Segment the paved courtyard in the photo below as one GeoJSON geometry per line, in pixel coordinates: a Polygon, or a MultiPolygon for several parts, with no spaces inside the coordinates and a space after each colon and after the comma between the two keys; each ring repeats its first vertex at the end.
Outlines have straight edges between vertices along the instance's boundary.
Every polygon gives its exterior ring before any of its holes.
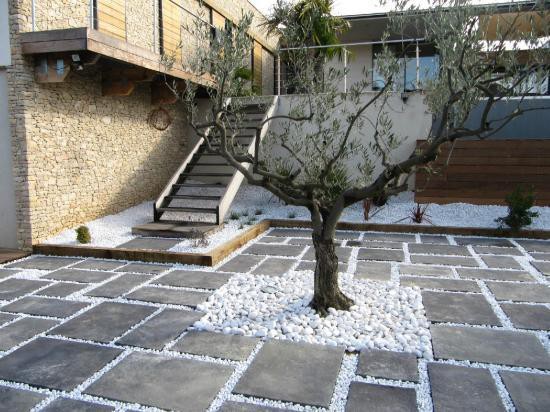
{"type": "MultiPolygon", "coordinates": [[[[374,282],[392,282],[420,288],[430,328],[433,357],[419,358],[410,353],[363,349],[360,353],[346,353],[343,348],[224,334],[188,329],[204,315],[196,308],[237,273],[284,277],[289,270],[312,270],[314,255],[307,230],[273,229],[212,270],[178,266],[89,259],[34,256],[0,267],[0,411],[110,411],[161,410],[242,412],[296,410],[373,411],[473,411],[550,411],[550,241],[495,239],[470,237],[354,232],[337,232],[341,270],[374,282]]],[[[142,246],[157,240],[141,239],[142,246]]]]}

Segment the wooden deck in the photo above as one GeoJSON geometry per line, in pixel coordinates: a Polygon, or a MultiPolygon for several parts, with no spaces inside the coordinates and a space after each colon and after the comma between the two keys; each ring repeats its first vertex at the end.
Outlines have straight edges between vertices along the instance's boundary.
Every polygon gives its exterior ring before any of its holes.
{"type": "MultiPolygon", "coordinates": [[[[476,204],[505,204],[505,196],[518,186],[533,187],[536,198],[536,205],[542,206],[550,205],[550,139],[548,140],[513,140],[457,141],[451,151],[451,145],[444,146],[438,158],[433,165],[438,174],[429,175],[426,171],[419,171],[416,176],[416,201],[422,203],[434,203],[443,204],[461,202],[476,204]]],[[[421,146],[425,141],[419,141],[416,146],[421,146]]]]}
{"type": "Polygon", "coordinates": [[[30,255],[30,253],[19,250],[9,249],[4,249],[0,248],[0,264],[2,264],[19,259],[23,258],[30,255]]]}
{"type": "Polygon", "coordinates": [[[177,64],[169,70],[161,63],[161,55],[131,44],[94,29],[84,27],[78,28],[21,33],[21,45],[23,55],[76,52],[90,52],[105,57],[161,73],[165,73],[178,79],[191,80],[196,83],[205,86],[212,85],[211,81],[206,77],[198,77],[181,69],[177,64]]]}

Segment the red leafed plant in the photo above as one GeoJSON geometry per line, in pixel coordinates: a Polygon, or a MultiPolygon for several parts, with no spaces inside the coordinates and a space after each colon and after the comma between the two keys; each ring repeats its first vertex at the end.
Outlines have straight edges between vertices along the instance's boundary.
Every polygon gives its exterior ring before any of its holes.
{"type": "Polygon", "coordinates": [[[416,203],[416,206],[410,210],[410,215],[403,218],[395,222],[396,223],[409,219],[414,223],[420,224],[425,221],[430,224],[434,224],[430,219],[431,216],[426,212],[430,204],[421,205],[420,203],[416,203]]]}

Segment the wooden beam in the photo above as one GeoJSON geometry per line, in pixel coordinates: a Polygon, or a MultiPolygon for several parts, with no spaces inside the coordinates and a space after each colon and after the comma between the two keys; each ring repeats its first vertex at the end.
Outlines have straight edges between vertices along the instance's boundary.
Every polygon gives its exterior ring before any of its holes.
{"type": "MultiPolygon", "coordinates": [[[[172,90],[166,83],[166,80],[163,78],[158,78],[151,83],[151,105],[155,106],[164,105],[168,105],[176,103],[178,99],[176,95],[172,90]]],[[[183,82],[176,82],[176,90],[179,92],[183,92],[185,86],[183,82]]]]}
{"type": "Polygon", "coordinates": [[[46,56],[40,56],[35,59],[35,78],[38,83],[58,83],[63,82],[71,71],[71,62],[69,56],[51,55],[46,56]]]}

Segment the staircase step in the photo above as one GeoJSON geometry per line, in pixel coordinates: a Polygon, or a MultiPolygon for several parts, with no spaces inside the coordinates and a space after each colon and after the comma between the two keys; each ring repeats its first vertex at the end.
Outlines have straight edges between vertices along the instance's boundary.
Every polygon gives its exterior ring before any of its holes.
{"type": "Polygon", "coordinates": [[[193,167],[198,166],[214,166],[227,167],[231,167],[231,165],[226,162],[224,163],[217,163],[211,162],[213,163],[195,163],[192,165],[193,167]]]}
{"type": "Polygon", "coordinates": [[[172,186],[172,187],[181,188],[189,187],[190,188],[194,187],[207,188],[222,188],[224,189],[228,186],[223,184],[205,183],[178,183],[173,185],[172,186]]]}
{"type": "Polygon", "coordinates": [[[180,174],[180,176],[191,177],[195,176],[210,177],[229,177],[233,176],[233,173],[220,173],[200,172],[185,172],[180,174]]]}
{"type": "Polygon", "coordinates": [[[166,196],[167,199],[176,200],[218,200],[222,198],[221,194],[217,196],[215,195],[170,195],[166,196]]]}
{"type": "Polygon", "coordinates": [[[215,208],[204,208],[182,207],[163,207],[158,209],[157,210],[164,213],[169,212],[183,212],[202,213],[217,214],[219,209],[215,208]]]}

